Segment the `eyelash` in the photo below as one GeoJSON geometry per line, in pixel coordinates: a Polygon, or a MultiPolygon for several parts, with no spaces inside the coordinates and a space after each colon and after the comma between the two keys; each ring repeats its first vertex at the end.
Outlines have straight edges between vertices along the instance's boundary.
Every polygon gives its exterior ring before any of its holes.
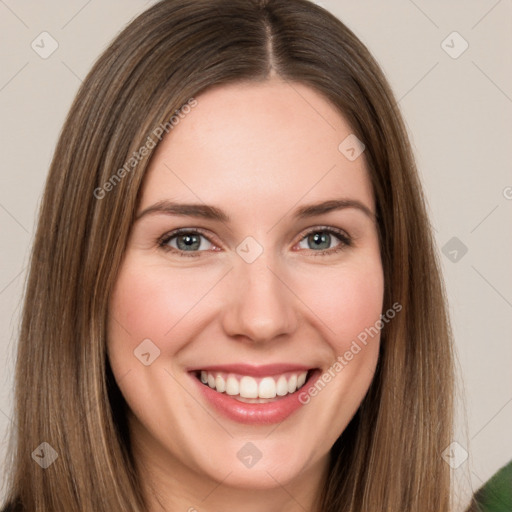
{"type": "MultiPolygon", "coordinates": [[[[352,239],[342,231],[335,228],[329,227],[319,226],[304,233],[298,243],[302,242],[306,238],[310,235],[316,233],[327,233],[335,236],[341,243],[333,248],[319,251],[309,250],[313,256],[328,256],[344,250],[348,247],[352,246],[352,239]]],[[[178,253],[182,257],[199,257],[203,251],[183,251],[167,245],[173,238],[181,234],[197,234],[202,236],[215,245],[201,229],[197,228],[179,228],[163,235],[157,239],[157,243],[158,247],[168,252],[178,253]]]]}

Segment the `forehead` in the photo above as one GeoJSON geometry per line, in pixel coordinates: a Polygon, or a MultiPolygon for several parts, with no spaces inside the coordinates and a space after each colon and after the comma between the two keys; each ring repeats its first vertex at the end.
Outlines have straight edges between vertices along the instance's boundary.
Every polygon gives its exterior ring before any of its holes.
{"type": "Polygon", "coordinates": [[[196,97],[197,104],[162,140],[153,157],[144,181],[141,209],[161,200],[198,201],[221,206],[225,210],[236,212],[241,208],[246,212],[261,216],[263,207],[268,214],[278,215],[293,205],[338,197],[350,197],[363,201],[372,209],[373,200],[371,187],[365,167],[364,154],[351,162],[338,147],[353,132],[341,114],[320,94],[308,86],[274,79],[270,81],[243,83],[218,86],[196,97]]]}

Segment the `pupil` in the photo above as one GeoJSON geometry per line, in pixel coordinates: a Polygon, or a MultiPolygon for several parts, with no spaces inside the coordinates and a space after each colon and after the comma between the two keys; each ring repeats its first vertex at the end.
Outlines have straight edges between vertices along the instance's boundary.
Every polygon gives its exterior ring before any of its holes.
{"type": "Polygon", "coordinates": [[[198,249],[200,245],[200,241],[198,235],[182,235],[177,238],[177,245],[179,249],[183,250],[194,249],[198,249]]]}
{"type": "Polygon", "coordinates": [[[309,236],[311,242],[312,240],[315,245],[316,243],[316,248],[324,249],[328,249],[330,245],[330,235],[327,233],[313,233],[315,234],[309,236]]]}

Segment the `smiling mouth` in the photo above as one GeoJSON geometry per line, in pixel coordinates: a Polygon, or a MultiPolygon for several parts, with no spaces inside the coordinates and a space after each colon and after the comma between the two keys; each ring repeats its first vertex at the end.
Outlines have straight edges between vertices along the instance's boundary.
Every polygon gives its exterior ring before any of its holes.
{"type": "Polygon", "coordinates": [[[195,377],[204,385],[210,388],[220,394],[227,395],[240,402],[249,403],[269,403],[280,400],[294,393],[300,389],[306,384],[314,369],[302,371],[290,371],[276,375],[257,377],[246,375],[216,371],[202,370],[198,370],[194,372],[195,377]]]}

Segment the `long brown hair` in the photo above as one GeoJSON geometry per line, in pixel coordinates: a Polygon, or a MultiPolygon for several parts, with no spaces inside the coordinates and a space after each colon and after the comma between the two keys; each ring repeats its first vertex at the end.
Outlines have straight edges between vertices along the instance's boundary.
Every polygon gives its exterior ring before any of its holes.
{"type": "Polygon", "coordinates": [[[445,293],[422,191],[407,135],[396,101],[382,72],[362,42],[337,17],[305,0],[162,0],[138,17],[112,42],[85,79],[70,110],[55,151],[41,207],[25,299],[16,368],[16,405],[8,499],[22,511],[142,511],[146,507],[131,454],[122,397],[112,376],[106,355],[106,331],[109,297],[121,263],[145,173],[153,147],[104,194],[98,192],[148,140],[156,126],[164,125],[180,107],[209,87],[240,81],[263,81],[273,72],[289,83],[302,82],[324,95],[345,117],[356,136],[366,144],[365,157],[376,201],[385,285],[384,312],[397,301],[403,309],[383,330],[379,362],[374,380],[358,412],[332,448],[330,469],[318,511],[447,512],[450,508],[449,466],[441,459],[441,452],[450,442],[452,423],[452,347],[445,293]],[[57,460],[45,470],[31,459],[30,454],[45,441],[59,454],[57,460]]]}

